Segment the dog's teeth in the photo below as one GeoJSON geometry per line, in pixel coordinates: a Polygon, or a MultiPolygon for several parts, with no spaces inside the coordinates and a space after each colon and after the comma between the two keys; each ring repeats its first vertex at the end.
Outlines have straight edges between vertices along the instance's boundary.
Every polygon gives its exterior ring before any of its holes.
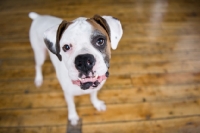
{"type": "Polygon", "coordinates": [[[95,79],[97,79],[98,75],[97,76],[96,74],[95,79]]]}
{"type": "Polygon", "coordinates": [[[80,78],[79,78],[78,77],[79,81],[83,80],[80,78]]]}

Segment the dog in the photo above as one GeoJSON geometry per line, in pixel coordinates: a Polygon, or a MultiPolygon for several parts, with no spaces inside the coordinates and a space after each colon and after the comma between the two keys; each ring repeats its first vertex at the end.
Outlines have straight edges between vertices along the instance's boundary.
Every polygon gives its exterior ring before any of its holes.
{"type": "Polygon", "coordinates": [[[35,80],[35,84],[38,88],[43,83],[42,67],[46,57],[46,51],[48,51],[51,60],[54,66],[56,71],[56,75],[63,90],[64,94],[68,107],[68,118],[71,124],[74,125],[78,124],[79,117],[76,111],[74,100],[74,96],[86,94],[90,94],[90,98],[93,105],[98,111],[105,111],[106,107],[105,103],[97,98],[97,93],[105,82],[109,74],[109,61],[111,57],[111,48],[115,50],[116,49],[121,38],[123,33],[122,27],[120,22],[118,19],[111,16],[103,16],[95,15],[91,18],[80,17],[72,21],[67,21],[60,18],[55,17],[48,15],[40,15],[34,12],[30,12],[29,17],[33,20],[30,28],[29,35],[32,48],[34,52],[36,73],[35,80]]]}

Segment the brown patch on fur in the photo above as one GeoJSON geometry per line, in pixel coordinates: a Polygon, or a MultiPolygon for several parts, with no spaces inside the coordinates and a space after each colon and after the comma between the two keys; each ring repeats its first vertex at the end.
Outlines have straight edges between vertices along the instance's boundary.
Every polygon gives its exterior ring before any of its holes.
{"type": "Polygon", "coordinates": [[[105,29],[109,36],[109,41],[110,39],[110,35],[111,37],[110,33],[110,29],[109,26],[106,21],[105,19],[98,15],[96,15],[91,19],[94,19],[96,22],[97,23],[103,27],[105,29]]]}
{"type": "Polygon", "coordinates": [[[56,38],[56,54],[60,61],[62,61],[62,56],[60,54],[60,43],[59,43],[63,33],[71,23],[72,22],[68,22],[64,20],[63,20],[59,26],[57,31],[56,38]]]}
{"type": "Polygon", "coordinates": [[[87,19],[88,22],[93,26],[94,30],[98,30],[99,31],[103,34],[108,38],[107,41],[107,45],[104,52],[106,55],[105,60],[109,62],[109,61],[111,57],[111,49],[110,34],[110,29],[105,19],[104,20],[101,16],[95,15],[94,18],[87,19]]]}

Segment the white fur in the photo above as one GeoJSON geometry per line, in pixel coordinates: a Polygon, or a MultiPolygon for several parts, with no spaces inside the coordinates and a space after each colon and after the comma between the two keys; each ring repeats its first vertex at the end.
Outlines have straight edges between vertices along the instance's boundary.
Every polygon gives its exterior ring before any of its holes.
{"type": "MultiPolygon", "coordinates": [[[[82,90],[79,86],[72,84],[72,80],[78,80],[78,72],[75,67],[74,62],[75,57],[80,54],[90,53],[95,56],[96,62],[95,66],[92,68],[97,72],[95,73],[99,75],[103,75],[107,72],[107,68],[101,53],[92,46],[90,41],[90,37],[92,33],[93,29],[89,23],[85,21],[87,19],[82,17],[73,21],[73,23],[64,32],[60,41],[60,53],[62,57],[62,61],[59,61],[56,55],[52,54],[48,49],[49,56],[55,68],[57,77],[60,83],[63,90],[66,101],[68,105],[68,118],[71,122],[72,125],[76,125],[79,118],[75,108],[74,100],[74,96],[86,94],[90,94],[91,98],[91,102],[98,111],[106,111],[106,106],[103,101],[99,100],[97,97],[97,92],[102,86],[106,82],[104,81],[95,89],[82,90]],[[65,44],[72,44],[72,48],[66,52],[63,51],[62,48],[65,44]]],[[[44,62],[47,48],[44,42],[44,38],[48,38],[51,42],[55,43],[56,39],[56,32],[59,25],[62,21],[62,19],[51,16],[45,15],[40,15],[36,13],[30,12],[29,17],[33,19],[33,21],[30,30],[30,40],[32,47],[34,51],[36,66],[35,65],[36,70],[35,83],[38,88],[42,84],[43,80],[42,72],[41,68],[44,62]]],[[[116,46],[119,40],[115,40],[113,48],[116,48],[116,46]]],[[[113,33],[112,26],[111,28],[111,34],[113,33]]],[[[111,21],[109,17],[107,21],[111,21]]],[[[122,34],[120,33],[120,39],[122,34]]]]}
{"type": "Polygon", "coordinates": [[[120,21],[115,19],[111,16],[102,16],[107,22],[110,28],[111,36],[111,46],[114,51],[116,49],[121,38],[123,33],[122,27],[120,21]]]}

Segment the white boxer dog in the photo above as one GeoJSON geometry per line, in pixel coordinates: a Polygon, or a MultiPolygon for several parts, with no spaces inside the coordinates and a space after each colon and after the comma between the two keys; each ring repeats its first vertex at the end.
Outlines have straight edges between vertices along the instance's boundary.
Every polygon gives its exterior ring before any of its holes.
{"type": "Polygon", "coordinates": [[[97,93],[105,82],[109,74],[108,72],[109,66],[109,61],[111,57],[111,52],[110,48],[115,49],[117,48],[118,43],[122,36],[123,32],[121,24],[119,20],[111,16],[102,16],[96,15],[92,18],[87,18],[81,17],[74,20],[70,22],[63,20],[59,18],[47,15],[40,15],[36,13],[32,12],[28,15],[33,21],[30,30],[30,40],[34,53],[36,65],[35,64],[36,73],[35,80],[35,84],[38,88],[42,84],[43,80],[42,71],[42,66],[44,62],[45,58],[46,50],[48,49],[51,60],[55,68],[57,77],[60,83],[63,90],[66,101],[68,105],[68,118],[72,125],[76,125],[79,119],[79,117],[75,109],[74,96],[86,94],[90,94],[91,101],[95,108],[99,111],[106,111],[106,106],[103,101],[99,100],[97,97],[97,93]]]}

